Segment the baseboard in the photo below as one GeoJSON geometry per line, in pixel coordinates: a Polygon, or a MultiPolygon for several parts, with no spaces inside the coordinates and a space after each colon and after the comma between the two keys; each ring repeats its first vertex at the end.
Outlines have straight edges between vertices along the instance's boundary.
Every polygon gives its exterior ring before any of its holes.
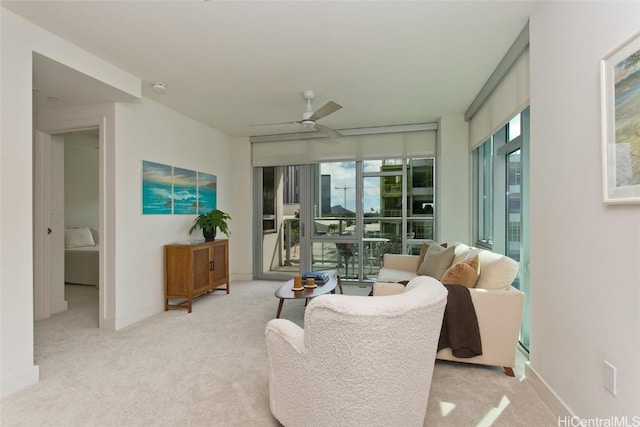
{"type": "Polygon", "coordinates": [[[252,281],[253,279],[253,275],[251,274],[235,274],[230,277],[230,280],[232,283],[236,281],[252,281]]]}
{"type": "Polygon", "coordinates": [[[34,365],[29,368],[17,374],[2,379],[0,387],[0,400],[10,395],[26,388],[39,382],[39,365],[34,365]]]}
{"type": "Polygon", "coordinates": [[[115,318],[115,326],[114,330],[119,330],[134,324],[137,322],[153,315],[164,311],[164,303],[159,303],[140,309],[121,317],[115,318]]]}
{"type": "Polygon", "coordinates": [[[68,303],[65,299],[61,301],[53,302],[51,305],[51,314],[61,313],[62,312],[67,311],[68,307],[68,303]]]}
{"type": "Polygon", "coordinates": [[[575,415],[563,401],[543,379],[538,374],[531,366],[529,362],[525,362],[525,376],[528,382],[555,416],[559,418],[571,417],[575,417],[575,415]]]}

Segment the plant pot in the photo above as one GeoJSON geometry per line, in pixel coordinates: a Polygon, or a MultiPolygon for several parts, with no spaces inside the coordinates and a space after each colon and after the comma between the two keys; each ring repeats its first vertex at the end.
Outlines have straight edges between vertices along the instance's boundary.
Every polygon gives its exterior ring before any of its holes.
{"type": "Polygon", "coordinates": [[[216,236],[216,232],[214,231],[207,231],[203,230],[203,235],[205,239],[205,241],[209,242],[210,241],[214,241],[216,236]]]}

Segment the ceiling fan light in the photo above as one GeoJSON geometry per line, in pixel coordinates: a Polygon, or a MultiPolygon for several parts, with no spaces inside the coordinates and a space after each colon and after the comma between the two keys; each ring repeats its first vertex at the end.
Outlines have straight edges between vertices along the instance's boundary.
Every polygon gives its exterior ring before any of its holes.
{"type": "Polygon", "coordinates": [[[311,128],[315,127],[315,121],[311,120],[303,120],[301,123],[304,127],[311,128]]]}

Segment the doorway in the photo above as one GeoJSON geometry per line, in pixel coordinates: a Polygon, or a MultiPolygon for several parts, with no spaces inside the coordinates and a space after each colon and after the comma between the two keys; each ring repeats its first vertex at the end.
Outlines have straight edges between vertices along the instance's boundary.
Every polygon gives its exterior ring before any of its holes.
{"type": "MultiPolygon", "coordinates": [[[[64,170],[62,186],[63,202],[61,210],[64,214],[64,225],[65,237],[64,246],[55,248],[64,252],[64,294],[70,310],[77,312],[80,303],[92,318],[92,324],[98,325],[98,299],[100,260],[99,253],[100,247],[99,218],[99,132],[97,128],[73,131],[54,136],[63,139],[64,145],[64,162],[61,166],[54,164],[54,169],[59,168],[64,170]],[[74,242],[66,238],[79,234],[85,237],[82,242],[74,242]]],[[[52,194],[60,194],[60,189],[53,188],[52,194]]]]}
{"type": "Polygon", "coordinates": [[[98,242],[97,248],[97,327],[112,329],[116,326],[105,320],[113,317],[113,306],[107,311],[107,296],[115,293],[106,279],[108,270],[106,266],[105,236],[106,232],[105,203],[104,132],[104,117],[97,119],[83,119],[39,125],[36,131],[34,152],[34,303],[36,320],[46,318],[57,312],[67,310],[64,294],[64,274],[65,229],[84,226],[95,229],[98,242]],[[81,188],[92,193],[90,203],[86,203],[84,208],[77,207],[79,198],[87,200],[87,194],[78,196],[69,203],[65,203],[65,157],[65,140],[69,140],[70,151],[76,151],[75,156],[71,155],[70,161],[77,164],[74,180],[83,182],[67,182],[67,188],[81,188]],[[77,174],[86,169],[84,173],[92,173],[91,178],[78,178],[77,174]],[[85,145],[78,151],[79,144],[85,145]],[[92,163],[87,160],[93,158],[92,163]]]}

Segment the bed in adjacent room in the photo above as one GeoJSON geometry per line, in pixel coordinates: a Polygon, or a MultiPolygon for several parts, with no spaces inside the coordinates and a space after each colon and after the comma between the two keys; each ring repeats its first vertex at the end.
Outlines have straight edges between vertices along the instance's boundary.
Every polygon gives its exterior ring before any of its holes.
{"type": "Polygon", "coordinates": [[[98,235],[97,230],[86,227],[80,228],[69,228],[65,229],[65,283],[98,286],[99,281],[99,258],[98,235]]]}

